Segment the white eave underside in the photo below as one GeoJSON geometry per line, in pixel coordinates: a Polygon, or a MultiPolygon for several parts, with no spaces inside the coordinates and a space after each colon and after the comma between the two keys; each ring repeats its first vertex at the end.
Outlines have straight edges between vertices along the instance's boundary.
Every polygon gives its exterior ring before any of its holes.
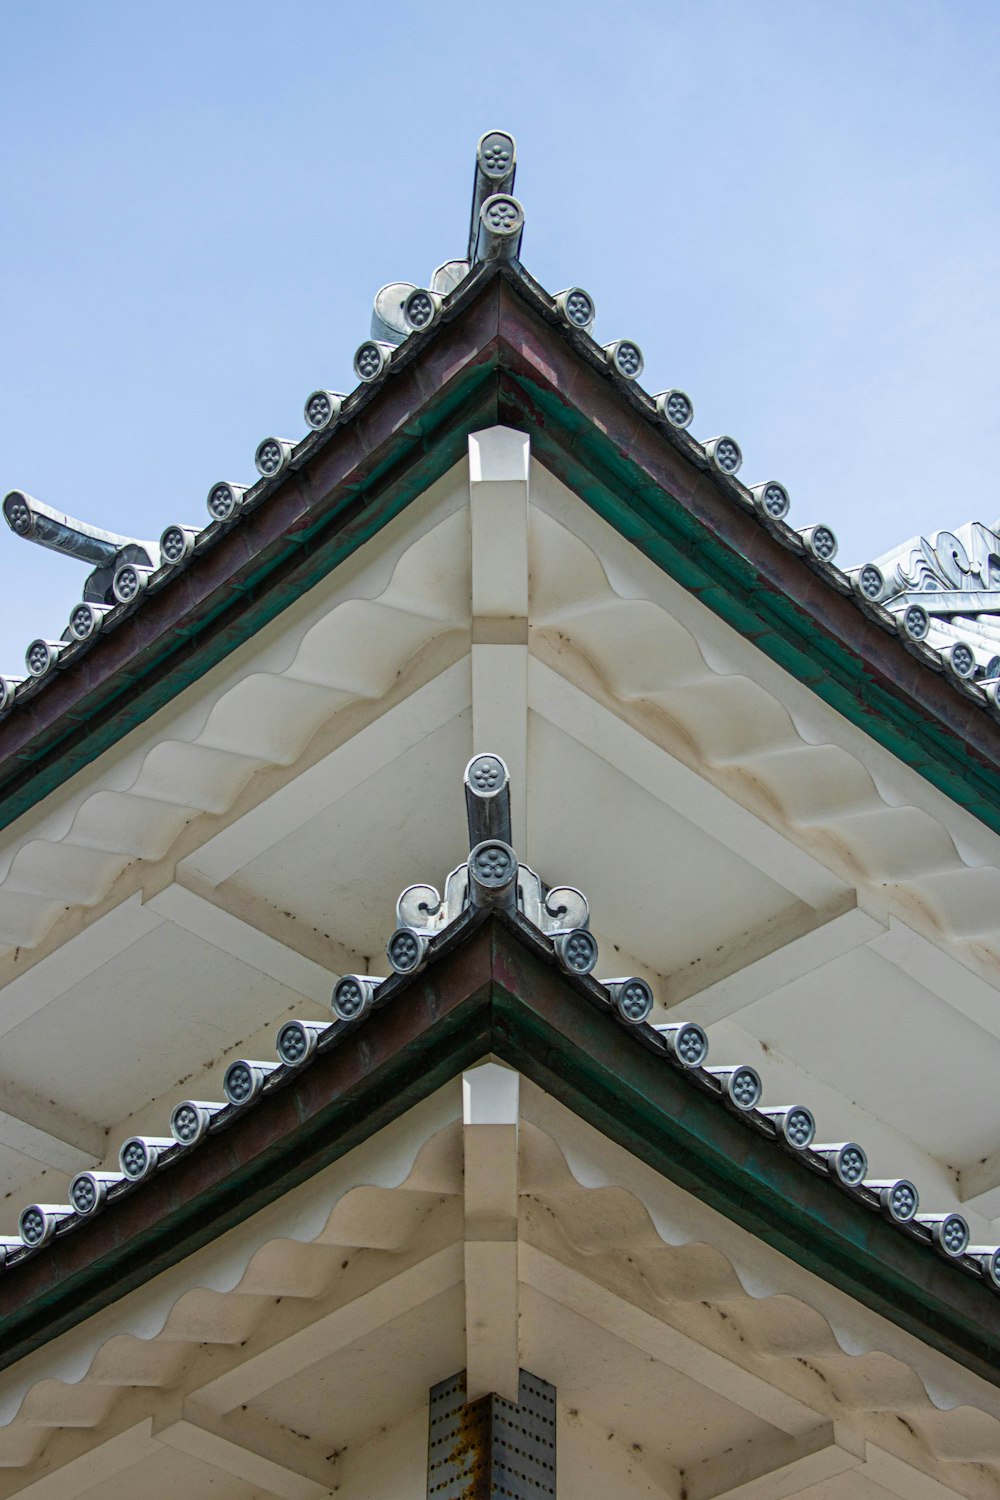
{"type": "Polygon", "coordinates": [[[452,1083],[318,1177],[0,1377],[0,1494],[32,1500],[166,1500],[180,1493],[315,1500],[332,1492],[346,1500],[424,1500],[429,1386],[466,1368],[471,1389],[504,1390],[520,1364],[558,1387],[560,1492],[585,1500],[660,1500],[798,1496],[848,1500],[992,1495],[1000,1481],[1000,1401],[995,1390],[768,1249],[629,1156],[515,1074],[489,1064],[452,1083]]]}
{"type": "Polygon", "coordinates": [[[860,1139],[876,1175],[914,1177],[929,1211],[961,1206],[982,1241],[1000,1212],[1000,1133],[992,1098],[1000,1063],[1000,840],[787,675],[632,548],[536,462],[527,468],[525,437],[497,428],[473,443],[473,469],[462,463],[326,580],[194,687],[7,832],[2,852],[0,1050],[0,1185],[9,1195],[7,1234],[25,1201],[65,1199],[65,1173],[114,1160],[120,1140],[135,1130],[163,1134],[172,1105],[183,1097],[219,1097],[227,1058],[272,1055],[275,1025],[292,1013],[322,1019],[334,976],[349,969],[382,973],[396,895],[415,880],[436,883],[466,852],[460,774],[472,751],[499,750],[511,767],[517,851],[550,882],[577,884],[588,896],[604,974],[634,972],[651,978],[661,1007],[708,1026],[715,1061],[755,1063],[764,1077],[766,1102],[809,1104],[826,1139],[860,1139]]]}

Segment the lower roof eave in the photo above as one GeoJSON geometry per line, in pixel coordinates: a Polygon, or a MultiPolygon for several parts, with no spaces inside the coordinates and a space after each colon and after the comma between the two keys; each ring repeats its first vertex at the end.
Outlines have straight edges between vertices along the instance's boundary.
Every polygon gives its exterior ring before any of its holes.
{"type": "Polygon", "coordinates": [[[0,1278],[0,1368],[8,1366],[176,1263],[341,1157],[476,1062],[490,1054],[501,1059],[658,1172],[831,1284],[992,1383],[1000,1386],[1000,1325],[995,1294],[887,1222],[698,1089],[587,996],[585,988],[558,970],[520,919],[478,914],[468,918],[426,970],[398,986],[393,998],[255,1103],[148,1180],[118,1197],[105,1212],[77,1225],[0,1278]]]}

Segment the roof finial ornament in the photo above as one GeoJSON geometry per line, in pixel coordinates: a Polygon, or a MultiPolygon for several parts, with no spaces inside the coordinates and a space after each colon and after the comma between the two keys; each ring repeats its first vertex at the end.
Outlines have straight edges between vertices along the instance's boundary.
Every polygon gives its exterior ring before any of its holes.
{"type": "Polygon", "coordinates": [[[513,192],[517,162],[516,143],[512,135],[502,130],[489,130],[478,141],[467,256],[470,262],[483,258],[477,252],[482,210],[489,199],[497,195],[509,197],[513,192]]]}
{"type": "Polygon", "coordinates": [[[412,329],[404,316],[404,307],[411,294],[419,290],[412,282],[393,282],[380,288],[374,299],[371,327],[371,336],[373,340],[398,346],[407,338],[412,329]]]}
{"type": "Polygon", "coordinates": [[[158,543],[141,541],[95,527],[59,512],[19,490],[12,490],[3,500],[3,514],[10,528],[19,536],[67,556],[91,563],[94,569],[84,584],[83,599],[89,602],[111,605],[117,602],[113,584],[118,570],[126,565],[151,571],[160,565],[160,551],[158,543]]]}
{"type": "Polygon", "coordinates": [[[524,210],[518,200],[510,196],[498,194],[486,200],[480,212],[478,233],[473,254],[473,263],[495,260],[514,260],[518,258],[525,219],[524,210]]]}
{"type": "MultiPolygon", "coordinates": [[[[523,207],[512,195],[516,166],[516,142],[508,132],[493,129],[481,137],[477,147],[467,258],[448,261],[435,269],[428,288],[405,282],[392,282],[379,289],[374,301],[370,339],[357,350],[354,368],[360,381],[376,381],[388,363],[392,353],[411,333],[419,333],[435,323],[445,298],[458,287],[476,263],[493,260],[510,260],[518,258],[525,219],[523,207]]],[[[587,294],[574,287],[561,296],[572,299],[572,310],[563,305],[564,314],[571,323],[589,329],[593,321],[593,304],[587,294]]]]}
{"type": "Polygon", "coordinates": [[[387,944],[387,956],[396,973],[413,973],[426,963],[430,941],[466,911],[488,908],[518,912],[550,939],[560,964],[571,973],[590,974],[598,959],[597,943],[589,931],[589,907],[584,894],[570,886],[546,888],[536,872],[519,860],[511,844],[509,772],[503,759],[493,752],[475,755],[466,768],[464,782],[470,851],[467,861],[452,871],[446,879],[443,896],[431,885],[414,885],[403,891],[396,906],[398,926],[387,944]]]}

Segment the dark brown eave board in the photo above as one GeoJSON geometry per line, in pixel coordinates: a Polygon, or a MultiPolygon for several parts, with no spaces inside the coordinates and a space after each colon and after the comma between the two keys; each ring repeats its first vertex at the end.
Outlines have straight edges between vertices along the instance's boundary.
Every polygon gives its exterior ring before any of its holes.
{"type": "Polygon", "coordinates": [[[462,921],[424,972],[395,986],[392,998],[259,1100],[232,1115],[228,1124],[108,1206],[0,1277],[0,1367],[9,1365],[190,1254],[348,1152],[476,1061],[495,1054],[660,1173],[824,1279],[990,1381],[1000,1385],[1000,1300],[980,1279],[969,1276],[803,1163],[800,1157],[759,1132],[700,1088],[592,999],[586,984],[560,972],[544,943],[520,918],[477,914],[462,921]]]}

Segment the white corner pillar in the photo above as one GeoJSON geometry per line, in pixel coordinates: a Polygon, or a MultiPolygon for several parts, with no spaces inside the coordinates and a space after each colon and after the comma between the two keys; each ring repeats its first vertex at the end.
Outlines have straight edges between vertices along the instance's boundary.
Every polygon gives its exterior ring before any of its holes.
{"type": "Polygon", "coordinates": [[[469,436],[469,460],[472,574],[472,683],[473,753],[493,752],[502,755],[510,770],[512,786],[511,808],[513,845],[523,858],[526,850],[528,609],[529,605],[528,517],[530,442],[527,435],[501,425],[469,436]]]}
{"type": "Polygon", "coordinates": [[[463,1074],[465,1266],[467,1402],[494,1393],[516,1404],[519,1399],[518,1291],[518,1170],[519,1074],[490,1062],[463,1074]]]}

